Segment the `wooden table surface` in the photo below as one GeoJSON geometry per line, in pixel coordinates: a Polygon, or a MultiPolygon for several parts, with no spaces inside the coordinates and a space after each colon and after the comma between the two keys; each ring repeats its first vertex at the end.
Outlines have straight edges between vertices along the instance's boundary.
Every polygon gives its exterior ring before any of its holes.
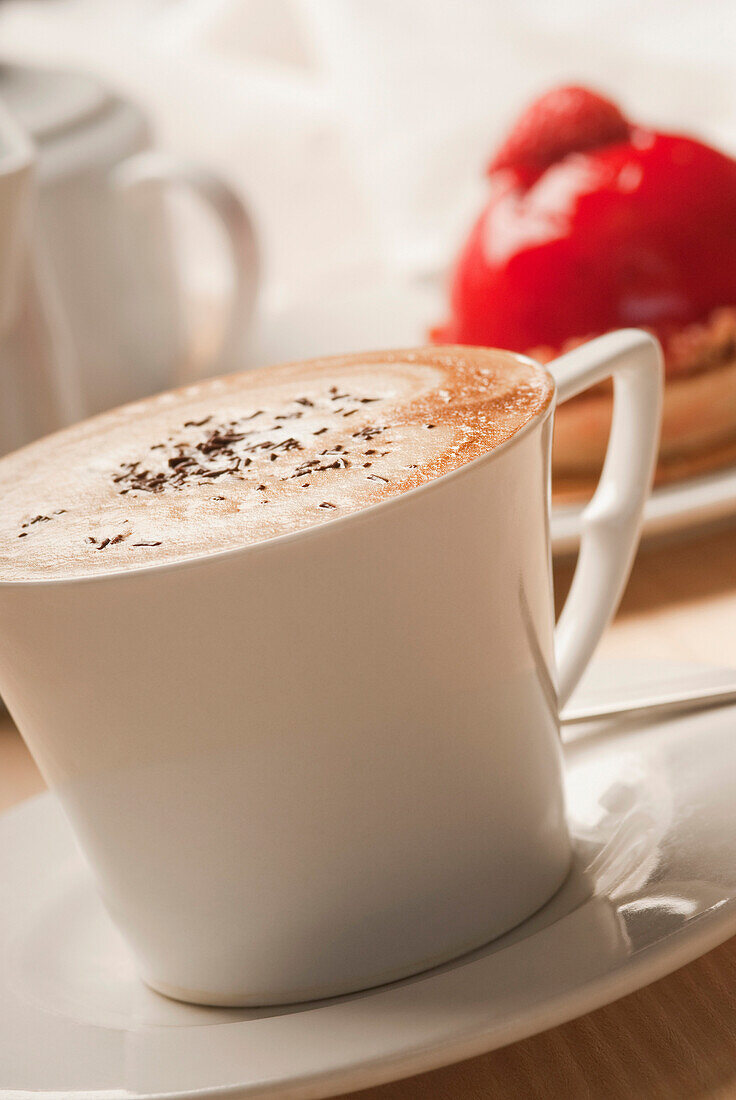
{"type": "MultiPolygon", "coordinates": [[[[736,938],[659,982],[584,1017],[504,1049],[457,1065],[353,1095],[368,1100],[526,1100],[532,1098],[575,1100],[627,1100],[717,1098],[736,1098],[736,938]]],[[[619,615],[601,645],[601,655],[616,658],[656,657],[736,665],[736,529],[641,550],[619,615]]],[[[0,810],[42,789],[43,783],[9,719],[0,724],[0,810]]],[[[557,570],[558,593],[563,594],[569,581],[570,567],[563,564],[557,570]]]]}

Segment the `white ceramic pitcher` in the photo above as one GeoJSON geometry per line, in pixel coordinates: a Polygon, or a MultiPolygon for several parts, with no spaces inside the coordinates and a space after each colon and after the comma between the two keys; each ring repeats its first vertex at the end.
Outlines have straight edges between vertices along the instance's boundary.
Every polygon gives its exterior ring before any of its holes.
{"type": "MultiPolygon", "coordinates": [[[[251,221],[241,199],[226,182],[203,165],[153,149],[149,120],[139,107],[85,74],[6,64],[0,66],[0,97],[35,147],[37,188],[32,215],[70,332],[85,416],[167,388],[184,379],[242,369],[243,349],[254,306],[257,281],[257,249],[251,221]],[[184,366],[192,356],[191,312],[185,280],[177,267],[173,236],[163,198],[169,189],[186,193],[218,227],[227,274],[223,299],[216,311],[225,319],[192,370],[184,366]]],[[[10,449],[0,437],[0,449],[10,449]]]]}
{"type": "Polygon", "coordinates": [[[80,417],[83,407],[70,340],[33,226],[34,188],[34,151],[30,142],[8,113],[0,106],[0,452],[9,451],[80,417]]]}

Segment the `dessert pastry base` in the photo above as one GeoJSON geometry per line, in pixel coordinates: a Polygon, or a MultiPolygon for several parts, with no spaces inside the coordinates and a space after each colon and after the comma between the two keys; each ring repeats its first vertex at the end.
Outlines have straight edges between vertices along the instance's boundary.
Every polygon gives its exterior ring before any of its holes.
{"type": "MultiPolygon", "coordinates": [[[[660,456],[654,484],[663,485],[704,474],[736,464],[736,359],[731,359],[721,366],[694,373],[668,378],[665,388],[660,456]]],[[[607,384],[575,398],[556,409],[553,451],[553,494],[555,501],[577,500],[590,495],[600,474],[610,425],[612,406],[611,385],[607,384]]]]}
{"type": "MultiPolygon", "coordinates": [[[[677,455],[666,461],[660,461],[655,474],[655,486],[661,486],[684,481],[712,472],[736,466],[736,437],[723,444],[697,453],[677,455]]],[[[592,470],[588,473],[575,474],[553,469],[552,494],[554,504],[562,504],[590,499],[594,491],[600,474],[600,469],[592,470]]]]}

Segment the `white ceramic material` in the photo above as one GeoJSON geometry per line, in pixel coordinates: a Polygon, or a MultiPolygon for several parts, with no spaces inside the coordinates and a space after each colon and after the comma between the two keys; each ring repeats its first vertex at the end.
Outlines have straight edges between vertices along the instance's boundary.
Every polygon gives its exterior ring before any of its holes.
{"type": "Polygon", "coordinates": [[[92,79],[79,74],[9,65],[0,67],[0,94],[36,145],[38,158],[37,230],[47,254],[63,312],[70,328],[86,416],[174,385],[187,355],[191,355],[186,296],[176,265],[163,197],[170,187],[187,192],[219,226],[225,247],[228,285],[222,340],[197,367],[199,374],[222,373],[239,366],[254,305],[257,276],[257,255],[252,225],[241,200],[218,176],[198,164],[151,150],[151,132],[143,112],[92,79]]]}
{"type": "MultiPolygon", "coordinates": [[[[421,1072],[510,1043],[598,1007],[667,974],[736,933],[736,740],[733,735],[736,707],[654,723],[588,726],[565,750],[567,802],[575,855],[572,874],[552,901],[520,927],[484,949],[416,978],[339,1000],[278,1009],[218,1009],[183,1005],[158,996],[139,982],[133,957],[103,908],[57,802],[47,794],[0,817],[0,1094],[4,1099],[148,1100],[161,1096],[235,1096],[314,1100],[421,1072]]],[[[573,699],[584,706],[588,695],[581,690],[573,699]]]]}
{"type": "Polygon", "coordinates": [[[41,248],[33,233],[34,174],[34,153],[31,144],[10,115],[0,106],[0,450],[14,449],[81,416],[81,405],[67,333],[48,277],[41,248]]]}
{"type": "MultiPolygon", "coordinates": [[[[736,516],[736,465],[672,484],[654,487],[645,507],[642,536],[648,539],[667,539],[701,528],[708,531],[715,525],[732,524],[736,516]]],[[[556,555],[574,554],[580,544],[584,503],[555,504],[551,518],[551,533],[553,550],[556,555]]]]}
{"type": "MultiPolygon", "coordinates": [[[[408,346],[426,341],[428,331],[445,310],[444,293],[433,283],[421,284],[393,280],[378,272],[369,285],[335,288],[307,300],[265,302],[256,323],[250,356],[253,363],[274,363],[302,357],[341,353],[360,346],[387,347],[408,346]]],[[[722,470],[654,488],[645,505],[642,538],[661,538],[736,518],[736,465],[722,470]]],[[[575,553],[580,543],[584,503],[553,504],[551,516],[551,538],[553,554],[560,555],[575,553]]]]}
{"type": "Polygon", "coordinates": [[[613,374],[616,409],[607,466],[588,514],[580,566],[560,626],[556,663],[548,527],[548,486],[553,404],[498,449],[413,491],[315,528],[177,564],[75,579],[0,584],[0,690],[48,781],[56,787],[114,918],[135,949],[145,981],[161,991],[204,1004],[286,1003],[363,988],[427,968],[497,937],[545,903],[569,872],[570,851],[561,790],[558,715],[618,602],[634,550],[657,445],[661,390],[660,352],[653,338],[631,329],[606,336],[557,360],[560,400],[613,374]]]}

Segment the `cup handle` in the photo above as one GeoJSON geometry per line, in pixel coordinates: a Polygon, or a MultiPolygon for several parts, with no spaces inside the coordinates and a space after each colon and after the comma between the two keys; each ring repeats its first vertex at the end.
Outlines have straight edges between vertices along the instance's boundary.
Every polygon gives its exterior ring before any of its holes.
{"type": "Polygon", "coordinates": [[[222,226],[228,246],[231,274],[226,326],[219,346],[203,369],[206,374],[227,372],[238,365],[255,306],[259,268],[258,248],[252,221],[242,201],[233,189],[214,173],[192,161],[155,150],[135,153],[117,166],[112,173],[113,184],[122,191],[129,191],[152,182],[180,187],[194,195],[222,226]]]}
{"type": "Polygon", "coordinates": [[[662,401],[662,351],[657,341],[646,332],[630,328],[602,336],[556,359],[548,366],[557,384],[557,402],[562,403],[610,376],[614,383],[613,419],[603,470],[594,495],[583,512],[580,550],[572,585],[555,630],[559,707],[563,708],[581,677],[623,594],[639,539],[643,509],[651,487],[658,448],[662,401]]]}

